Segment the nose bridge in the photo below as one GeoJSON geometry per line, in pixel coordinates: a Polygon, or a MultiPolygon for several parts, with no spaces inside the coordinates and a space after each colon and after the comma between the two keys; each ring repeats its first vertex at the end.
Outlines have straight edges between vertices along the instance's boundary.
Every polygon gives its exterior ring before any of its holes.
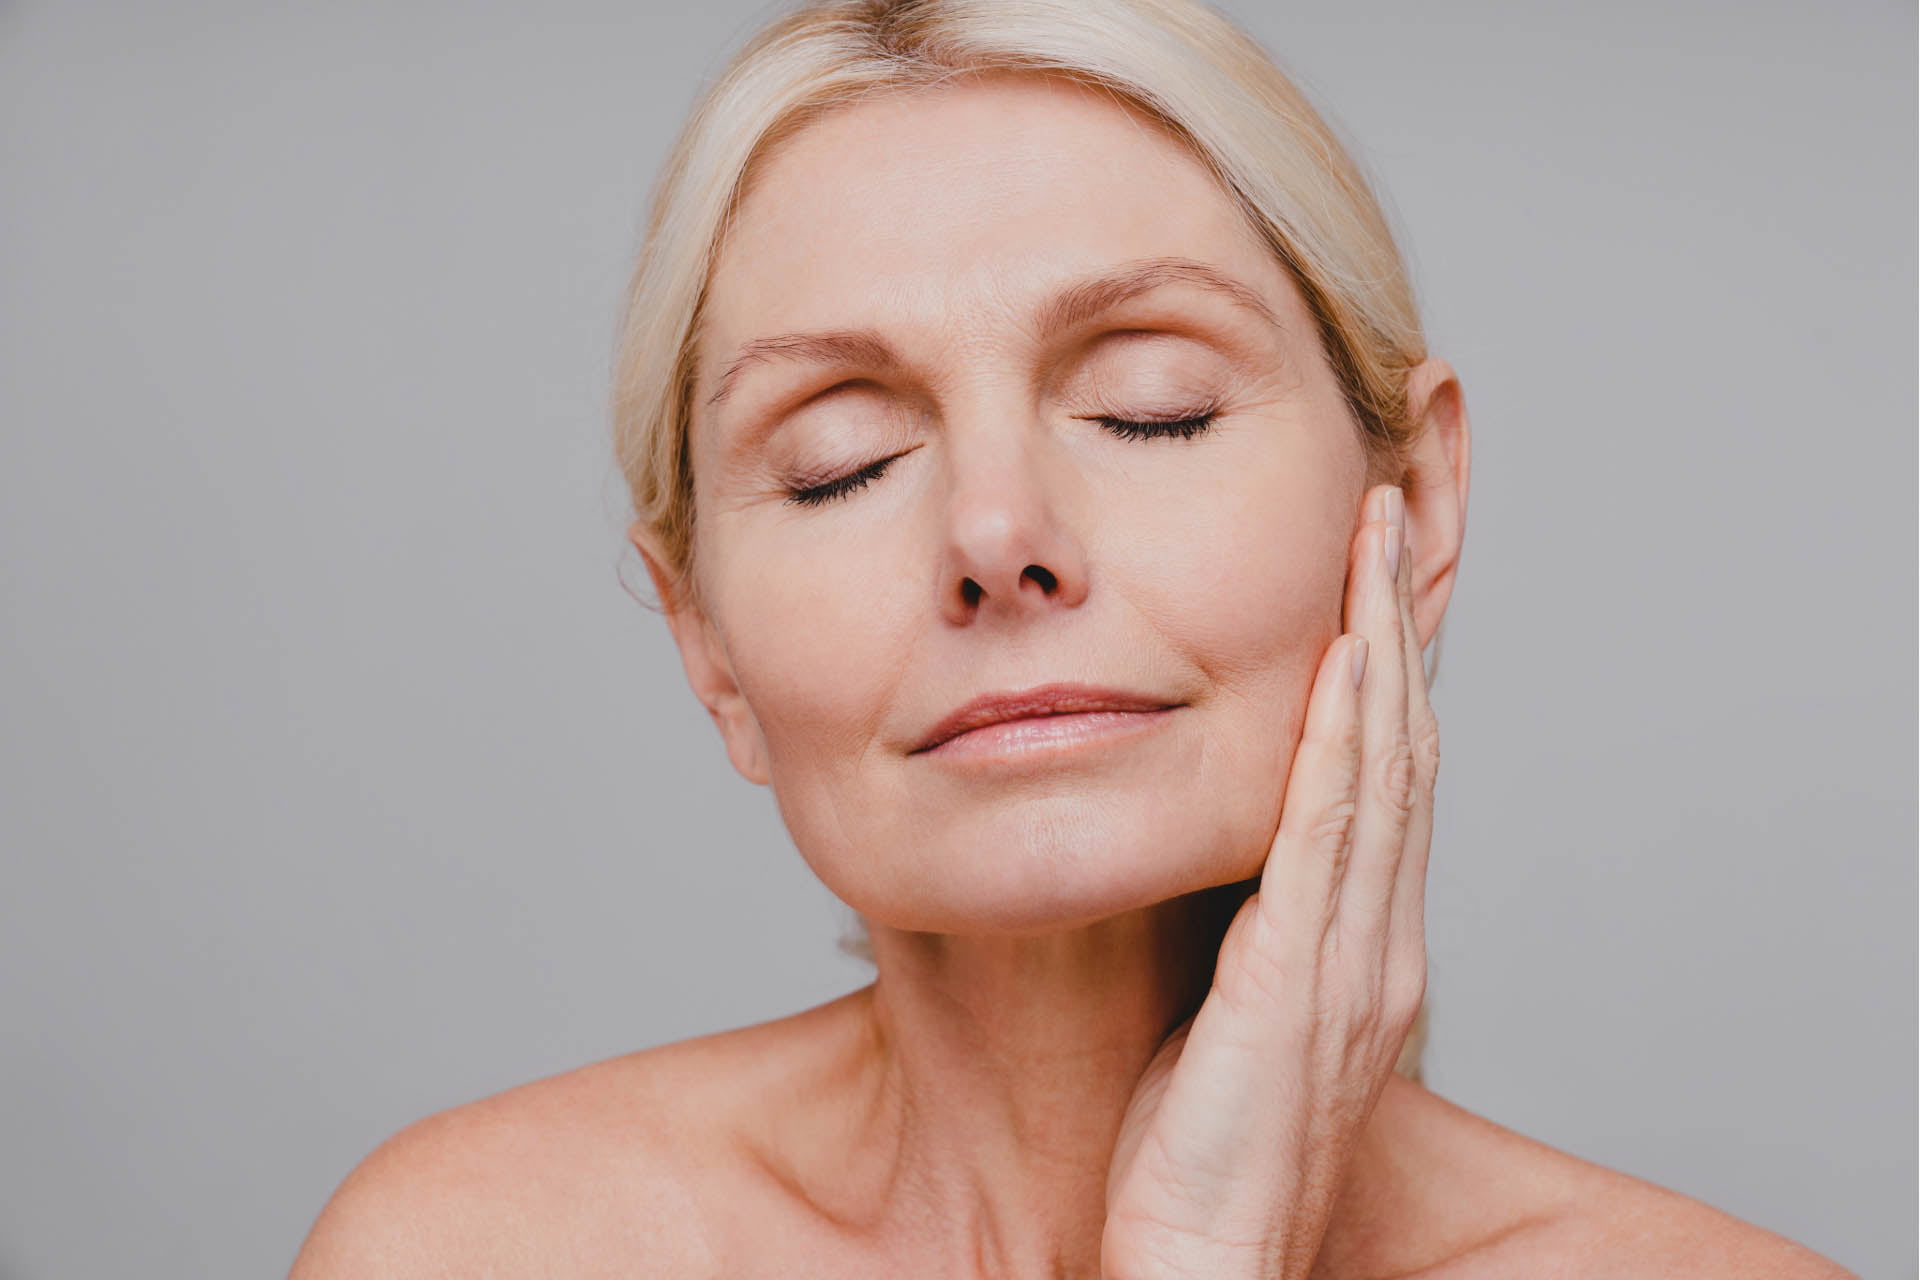
{"type": "Polygon", "coordinates": [[[945,556],[939,584],[943,608],[957,623],[988,613],[1010,616],[1075,605],[1085,596],[1087,576],[1083,547],[1071,526],[1071,498],[1063,489],[1067,472],[1059,466],[1030,391],[1012,378],[982,378],[948,399],[943,433],[950,470],[945,517],[945,556]]]}

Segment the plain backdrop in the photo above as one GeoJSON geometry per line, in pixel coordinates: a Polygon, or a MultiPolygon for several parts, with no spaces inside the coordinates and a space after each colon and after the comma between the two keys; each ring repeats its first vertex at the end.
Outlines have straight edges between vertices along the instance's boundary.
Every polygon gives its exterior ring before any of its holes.
{"type": "MultiPolygon", "coordinates": [[[[734,775],[645,591],[606,434],[612,333],[653,175],[697,90],[772,6],[754,3],[134,2],[14,2],[0,13],[0,1280],[281,1275],[338,1180],[386,1135],[431,1112],[609,1055],[792,1012],[864,984],[870,971],[834,947],[847,917],[793,850],[769,794],[734,775]]],[[[1414,268],[1433,346],[1461,371],[1476,434],[1469,537],[1435,693],[1447,750],[1429,887],[1432,1088],[1507,1127],[1790,1235],[1869,1277],[1915,1275],[1915,12],[1899,3],[1239,3],[1226,5],[1294,72],[1378,180],[1414,268]]]]}

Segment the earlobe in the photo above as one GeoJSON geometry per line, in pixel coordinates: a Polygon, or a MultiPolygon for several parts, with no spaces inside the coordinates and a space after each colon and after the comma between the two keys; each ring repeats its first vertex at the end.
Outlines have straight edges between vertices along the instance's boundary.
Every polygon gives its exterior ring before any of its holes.
{"type": "Polygon", "coordinates": [[[1460,381],[1448,362],[1428,357],[1409,374],[1407,413],[1416,432],[1405,486],[1409,543],[1413,550],[1414,612],[1422,646],[1432,643],[1451,597],[1464,537],[1470,465],[1470,430],[1460,381]]]}
{"type": "Polygon", "coordinates": [[[674,578],[652,532],[638,521],[629,526],[627,535],[648,568],[690,686],[720,732],[730,761],[742,776],[759,785],[767,785],[770,780],[764,737],[733,675],[731,663],[718,631],[701,611],[675,590],[674,578]]]}

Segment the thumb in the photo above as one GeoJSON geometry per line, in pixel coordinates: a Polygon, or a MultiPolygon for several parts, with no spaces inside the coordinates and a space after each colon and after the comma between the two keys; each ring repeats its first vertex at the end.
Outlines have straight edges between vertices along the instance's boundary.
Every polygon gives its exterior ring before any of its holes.
{"type": "Polygon", "coordinates": [[[1111,1207],[1126,1171],[1133,1167],[1140,1145],[1149,1131],[1192,1028],[1196,1014],[1185,1019],[1166,1037],[1137,1082],[1121,1124],[1109,1165],[1106,1204],[1111,1207]]]}

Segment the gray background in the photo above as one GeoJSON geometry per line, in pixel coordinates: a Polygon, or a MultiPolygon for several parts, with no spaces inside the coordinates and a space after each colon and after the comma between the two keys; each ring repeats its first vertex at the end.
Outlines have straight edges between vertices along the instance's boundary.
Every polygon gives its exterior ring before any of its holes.
{"type": "MultiPolygon", "coordinates": [[[[733,775],[656,616],[644,610],[604,424],[611,336],[649,182],[692,95],[767,6],[612,3],[15,3],[0,9],[0,841],[0,1277],[280,1275],[333,1186],[380,1139],[425,1113],[612,1054],[796,1011],[867,980],[833,945],[846,916],[793,852],[769,795],[733,775]]],[[[1506,1126],[1793,1236],[1872,1278],[1915,1274],[1915,14],[1899,4],[1240,4],[1230,5],[1316,95],[1382,183],[1423,291],[1434,347],[1461,370],[1476,431],[1470,533],[1436,696],[1448,750],[1430,887],[1433,1087],[1506,1126]]]]}

